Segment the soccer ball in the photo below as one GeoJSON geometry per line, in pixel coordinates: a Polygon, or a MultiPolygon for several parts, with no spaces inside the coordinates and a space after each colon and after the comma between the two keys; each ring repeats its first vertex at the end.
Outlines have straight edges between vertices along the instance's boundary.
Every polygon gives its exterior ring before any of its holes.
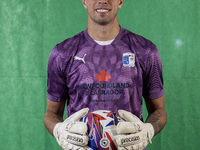
{"type": "Polygon", "coordinates": [[[89,139],[88,147],[93,150],[105,150],[103,149],[112,150],[117,150],[117,146],[116,145],[114,136],[118,135],[117,134],[116,130],[116,126],[118,123],[119,122],[123,121],[117,114],[107,110],[99,110],[88,114],[86,117],[82,118],[82,122],[83,122],[87,123],[88,127],[88,134],[90,141],[89,139]]]}

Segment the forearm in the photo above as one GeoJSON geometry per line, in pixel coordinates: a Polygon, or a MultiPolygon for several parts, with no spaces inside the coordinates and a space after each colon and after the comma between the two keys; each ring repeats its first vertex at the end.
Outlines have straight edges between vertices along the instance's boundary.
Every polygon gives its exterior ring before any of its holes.
{"type": "Polygon", "coordinates": [[[147,118],[146,123],[151,123],[153,125],[155,133],[154,132],[154,136],[158,134],[164,127],[167,121],[167,116],[165,108],[162,108],[158,109],[151,113],[149,115],[147,118]]]}
{"type": "Polygon", "coordinates": [[[62,122],[63,120],[63,118],[58,115],[54,114],[56,113],[50,112],[46,112],[44,118],[44,124],[46,128],[51,135],[53,135],[53,131],[54,127],[58,122],[62,122]]]}
{"type": "Polygon", "coordinates": [[[63,120],[63,114],[65,106],[65,101],[61,102],[56,102],[52,101],[47,98],[47,107],[44,118],[44,124],[49,133],[53,135],[53,130],[55,126],[58,122],[62,122],[63,120]]]}

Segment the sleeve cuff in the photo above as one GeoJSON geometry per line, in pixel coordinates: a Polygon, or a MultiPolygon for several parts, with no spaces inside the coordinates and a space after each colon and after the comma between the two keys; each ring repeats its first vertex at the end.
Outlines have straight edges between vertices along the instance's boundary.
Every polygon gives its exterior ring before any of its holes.
{"type": "Polygon", "coordinates": [[[151,100],[159,98],[165,94],[164,91],[164,89],[161,90],[161,91],[154,93],[149,93],[148,95],[144,95],[144,99],[147,100],[151,100]]]}
{"type": "Polygon", "coordinates": [[[62,97],[57,97],[53,96],[47,92],[47,94],[46,95],[49,100],[56,102],[66,101],[66,98],[62,97]]]}

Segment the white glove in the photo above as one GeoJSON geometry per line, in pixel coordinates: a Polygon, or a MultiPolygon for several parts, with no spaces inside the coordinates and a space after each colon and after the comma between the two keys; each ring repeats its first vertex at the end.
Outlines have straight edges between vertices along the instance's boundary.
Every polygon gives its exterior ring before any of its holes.
{"type": "Polygon", "coordinates": [[[63,122],[59,123],[56,124],[53,130],[53,134],[57,141],[60,146],[65,150],[77,150],[77,149],[81,150],[85,150],[88,143],[89,138],[88,137],[86,134],[87,134],[87,124],[82,122],[80,122],[81,118],[85,117],[87,114],[89,110],[88,108],[85,108],[75,113],[69,117],[63,122]]]}
{"type": "Polygon", "coordinates": [[[116,137],[116,141],[119,150],[142,150],[146,147],[148,143],[151,143],[151,139],[153,138],[154,134],[154,130],[153,126],[149,123],[144,123],[136,116],[129,112],[123,110],[119,110],[118,112],[121,118],[122,118],[126,121],[124,122],[119,122],[116,129],[118,134],[120,134],[116,137]]]}

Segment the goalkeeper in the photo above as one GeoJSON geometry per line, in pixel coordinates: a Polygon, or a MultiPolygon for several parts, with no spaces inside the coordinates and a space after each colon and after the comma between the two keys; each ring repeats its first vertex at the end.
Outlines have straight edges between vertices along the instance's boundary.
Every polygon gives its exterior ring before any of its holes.
{"type": "Polygon", "coordinates": [[[165,107],[165,102],[163,85],[162,66],[160,57],[156,46],[150,41],[121,27],[118,21],[118,11],[122,6],[125,0],[82,0],[83,5],[88,13],[88,28],[71,38],[65,40],[55,46],[51,52],[48,63],[47,98],[47,107],[44,119],[44,124],[47,129],[56,139],[59,145],[64,149],[87,149],[88,138],[87,134],[87,128],[86,124],[79,122],[82,117],[95,110],[109,110],[115,112],[119,112],[119,115],[127,121],[118,124],[117,129],[119,136],[116,138],[118,149],[136,149],[143,150],[153,140],[151,139],[162,130],[166,123],[167,117],[165,107]],[[144,98],[149,114],[145,122],[143,122],[142,113],[142,97],[144,98]],[[69,117],[63,121],[63,116],[65,105],[69,117]]]}

